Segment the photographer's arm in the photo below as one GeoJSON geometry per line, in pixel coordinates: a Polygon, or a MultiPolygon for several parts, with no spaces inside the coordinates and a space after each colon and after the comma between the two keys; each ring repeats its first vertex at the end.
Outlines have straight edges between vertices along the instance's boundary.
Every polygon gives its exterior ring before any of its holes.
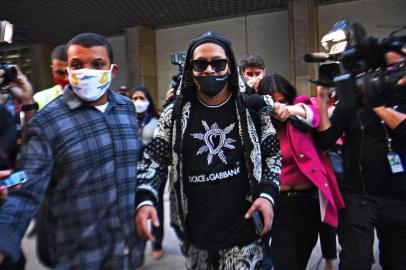
{"type": "Polygon", "coordinates": [[[391,108],[383,107],[385,106],[379,106],[381,107],[377,107],[373,108],[374,112],[377,114],[380,119],[384,121],[387,126],[392,129],[394,129],[398,127],[406,118],[406,114],[397,111],[391,108]]]}
{"type": "MultiPolygon", "coordinates": [[[[373,109],[380,119],[384,121],[387,126],[392,129],[396,129],[406,118],[406,114],[395,110],[391,108],[388,108],[383,106],[379,106],[374,108],[373,109]]],[[[404,76],[396,83],[401,86],[406,86],[406,76],[404,76]]],[[[402,90],[399,91],[403,91],[403,88],[402,90]]]]}
{"type": "MultiPolygon", "coordinates": [[[[33,95],[33,89],[31,84],[27,78],[20,70],[17,65],[15,67],[17,71],[17,76],[16,81],[9,84],[8,89],[13,96],[19,101],[20,106],[25,105],[29,105],[34,104],[33,95]]],[[[21,119],[21,124],[24,125],[31,119],[36,112],[36,109],[31,109],[24,112],[21,119]]],[[[0,86],[3,81],[3,76],[6,72],[2,69],[0,69],[0,86]]]]}
{"type": "Polygon", "coordinates": [[[314,135],[316,146],[322,149],[326,149],[330,147],[335,144],[338,138],[342,135],[345,130],[349,118],[354,112],[354,108],[346,108],[345,110],[341,109],[339,103],[333,112],[333,115],[329,118],[327,106],[328,95],[328,91],[322,86],[318,86],[318,103],[317,107],[320,114],[320,123],[317,129],[318,132],[315,132],[314,135]]]}
{"type": "Polygon", "coordinates": [[[320,116],[320,123],[318,127],[317,126],[317,131],[324,131],[328,129],[331,125],[330,119],[328,113],[327,104],[328,98],[328,94],[326,90],[323,86],[317,86],[317,92],[318,102],[317,106],[320,116]]]}

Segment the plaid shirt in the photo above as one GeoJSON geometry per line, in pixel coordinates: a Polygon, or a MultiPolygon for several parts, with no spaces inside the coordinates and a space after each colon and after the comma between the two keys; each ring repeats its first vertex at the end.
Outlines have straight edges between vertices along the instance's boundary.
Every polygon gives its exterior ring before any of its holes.
{"type": "Polygon", "coordinates": [[[26,170],[28,181],[20,189],[11,193],[0,209],[0,249],[9,259],[16,260],[19,255],[20,242],[43,197],[50,206],[46,222],[49,232],[51,257],[57,261],[56,269],[123,269],[124,254],[129,248],[130,269],[136,269],[143,261],[143,241],[137,238],[134,230],[136,175],[136,166],[139,149],[136,114],[134,106],[131,101],[109,91],[109,105],[104,113],[83,103],[68,89],[64,95],[59,97],[39,112],[31,121],[25,131],[22,151],[18,164],[19,170],[26,170]]]}

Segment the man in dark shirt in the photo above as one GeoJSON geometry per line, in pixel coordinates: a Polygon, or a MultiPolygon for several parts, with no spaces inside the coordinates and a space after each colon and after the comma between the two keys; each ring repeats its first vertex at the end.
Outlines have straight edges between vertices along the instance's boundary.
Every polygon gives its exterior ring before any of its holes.
{"type": "Polygon", "coordinates": [[[187,269],[236,269],[261,267],[263,250],[253,222],[250,218],[255,209],[263,216],[264,226],[261,235],[269,231],[273,217],[273,204],[277,197],[279,189],[280,160],[278,139],[268,111],[255,118],[245,104],[244,88],[240,90],[238,73],[230,42],[220,35],[210,31],[200,35],[192,40],[187,53],[182,82],[173,104],[169,105],[162,114],[153,141],[145,151],[144,157],[139,167],[137,195],[138,199],[138,209],[136,220],[139,233],[152,240],[152,237],[147,227],[148,218],[157,225],[156,211],[150,204],[156,200],[157,188],[166,176],[162,170],[171,164],[170,191],[172,225],[181,241],[187,269]]]}
{"type": "MultiPolygon", "coordinates": [[[[373,261],[372,252],[375,229],[379,240],[380,263],[384,269],[405,269],[406,261],[406,161],[406,77],[398,82],[400,87],[385,100],[376,95],[371,95],[365,92],[356,106],[345,108],[339,102],[330,120],[327,114],[327,91],[321,87],[318,88],[319,102],[319,109],[321,116],[321,120],[316,138],[319,145],[324,148],[334,144],[339,136],[344,133],[343,157],[344,175],[342,190],[346,206],[341,212],[339,218],[338,236],[342,249],[340,256],[340,269],[370,269],[373,261]]],[[[389,62],[403,60],[389,52],[388,57],[389,62]]]]}

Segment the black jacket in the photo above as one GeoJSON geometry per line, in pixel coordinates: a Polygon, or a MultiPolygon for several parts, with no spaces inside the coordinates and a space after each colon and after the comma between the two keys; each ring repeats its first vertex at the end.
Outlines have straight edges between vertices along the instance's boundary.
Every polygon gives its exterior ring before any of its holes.
{"type": "MultiPolygon", "coordinates": [[[[392,174],[387,158],[388,150],[388,141],[385,134],[385,128],[392,141],[392,146],[394,151],[400,155],[404,169],[406,170],[406,120],[399,124],[396,128],[392,130],[387,126],[382,124],[380,118],[370,109],[360,107],[342,110],[339,104],[331,117],[332,126],[325,131],[316,134],[316,143],[322,148],[326,148],[334,144],[338,137],[344,132],[343,158],[344,172],[343,191],[350,191],[361,194],[370,194],[382,196],[395,196],[406,200],[406,172],[392,174]]],[[[406,113],[406,104],[402,104],[396,109],[400,112],[406,113]]]]}

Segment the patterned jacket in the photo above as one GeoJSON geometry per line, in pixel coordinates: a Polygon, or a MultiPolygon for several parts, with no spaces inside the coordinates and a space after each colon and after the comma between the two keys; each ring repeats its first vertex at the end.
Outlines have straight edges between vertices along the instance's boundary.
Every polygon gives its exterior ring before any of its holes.
{"type": "MultiPolygon", "coordinates": [[[[182,142],[189,118],[191,106],[191,102],[186,102],[182,109],[182,118],[173,120],[173,105],[168,106],[162,114],[153,140],[146,150],[142,160],[139,164],[137,177],[138,183],[137,192],[148,192],[158,199],[158,190],[160,183],[164,182],[167,176],[166,172],[167,165],[171,166],[169,179],[171,214],[171,223],[180,239],[187,242],[187,236],[185,222],[188,212],[188,200],[185,194],[185,184],[183,176],[182,147],[182,142]]],[[[261,116],[252,116],[244,101],[244,94],[241,93],[235,100],[238,123],[241,139],[243,145],[245,158],[251,189],[251,195],[255,198],[261,195],[267,197],[272,201],[276,201],[279,190],[279,179],[281,163],[278,138],[275,129],[272,124],[269,111],[262,112],[261,116]],[[255,119],[260,120],[260,125],[255,125],[255,119]]]]}
{"type": "Polygon", "coordinates": [[[185,180],[183,174],[183,140],[188,123],[191,110],[191,95],[195,95],[196,90],[192,75],[192,70],[190,62],[192,53],[196,45],[209,41],[222,44],[228,57],[228,65],[229,71],[228,86],[233,94],[232,98],[235,103],[235,111],[247,169],[247,175],[250,185],[250,196],[252,200],[260,196],[265,197],[274,203],[279,192],[279,179],[281,168],[281,158],[279,152],[279,143],[275,128],[272,123],[270,110],[274,104],[271,98],[266,99],[268,109],[262,109],[260,114],[247,107],[246,102],[245,85],[241,81],[230,43],[227,39],[216,33],[209,31],[193,39],[187,50],[181,83],[176,93],[176,98],[173,104],[166,107],[160,118],[152,141],[144,152],[143,158],[138,165],[137,188],[138,203],[153,198],[157,199],[159,185],[167,178],[167,167],[171,165],[169,179],[171,214],[171,223],[180,239],[187,245],[189,241],[185,223],[188,212],[188,199],[185,192],[185,180]]]}

